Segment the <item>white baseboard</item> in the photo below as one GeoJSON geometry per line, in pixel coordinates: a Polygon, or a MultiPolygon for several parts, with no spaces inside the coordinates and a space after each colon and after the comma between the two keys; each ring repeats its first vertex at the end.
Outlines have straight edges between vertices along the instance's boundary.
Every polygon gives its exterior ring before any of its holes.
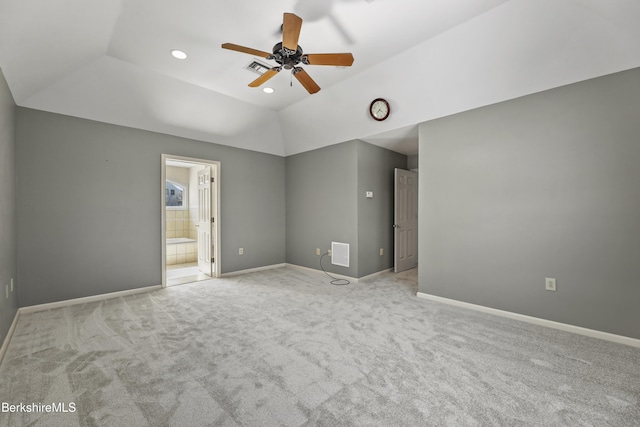
{"type": "Polygon", "coordinates": [[[18,310],[18,314],[25,314],[48,310],[73,305],[99,301],[141,293],[154,291],[162,289],[162,285],[156,285],[147,287],[96,295],[48,303],[23,307],[18,310]]]}
{"type": "Polygon", "coordinates": [[[260,267],[242,270],[235,271],[221,274],[221,277],[226,278],[224,277],[229,277],[241,275],[250,273],[279,268],[285,267],[287,265],[284,263],[280,263],[282,264],[277,264],[260,267]]]}
{"type": "Polygon", "coordinates": [[[1,364],[7,349],[12,337],[18,320],[19,314],[19,310],[17,310],[11,325],[5,337],[1,347],[0,348],[0,364],[1,364]]]}
{"type": "MultiPolygon", "coordinates": [[[[315,269],[298,265],[286,263],[286,267],[287,267],[301,271],[310,272],[318,274],[325,275],[323,271],[319,269],[315,269]]],[[[327,272],[329,274],[337,279],[342,279],[347,280],[354,283],[358,283],[360,279],[355,278],[331,272],[327,272]]]]}
{"type": "MultiPolygon", "coordinates": [[[[327,273],[339,279],[344,279],[354,283],[358,283],[366,280],[371,279],[393,270],[393,268],[388,268],[378,272],[359,278],[355,278],[331,272],[327,273]]],[[[326,274],[321,270],[297,265],[293,264],[286,264],[286,266],[297,270],[318,273],[324,275],[326,274]]]]}
{"type": "Polygon", "coordinates": [[[390,271],[393,271],[393,268],[388,268],[383,270],[382,270],[360,278],[358,280],[360,281],[364,281],[370,279],[372,279],[390,271]]]}
{"type": "Polygon", "coordinates": [[[511,312],[492,308],[437,296],[425,293],[417,292],[417,297],[428,300],[447,304],[495,315],[546,327],[609,341],[634,347],[640,348],[640,339],[633,338],[600,331],[558,322],[511,312]]]}

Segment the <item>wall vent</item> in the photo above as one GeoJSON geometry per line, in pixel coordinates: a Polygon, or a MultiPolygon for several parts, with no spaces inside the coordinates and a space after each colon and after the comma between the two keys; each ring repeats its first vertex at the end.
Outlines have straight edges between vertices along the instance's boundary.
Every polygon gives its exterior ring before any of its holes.
{"type": "Polygon", "coordinates": [[[246,66],[244,68],[257,74],[261,75],[263,74],[267,71],[272,68],[271,66],[264,64],[254,60],[246,66]]]}
{"type": "Polygon", "coordinates": [[[331,245],[331,264],[347,267],[349,267],[349,244],[344,243],[332,242],[331,245]]]}

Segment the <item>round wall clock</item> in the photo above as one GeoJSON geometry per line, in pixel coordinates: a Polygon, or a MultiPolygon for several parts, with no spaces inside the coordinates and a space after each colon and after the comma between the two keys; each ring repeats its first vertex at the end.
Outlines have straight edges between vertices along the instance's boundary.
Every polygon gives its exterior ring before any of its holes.
{"type": "Polygon", "coordinates": [[[377,98],[371,102],[369,110],[370,114],[372,118],[378,121],[382,121],[388,118],[390,112],[390,108],[389,104],[385,99],[381,98],[377,98]]]}

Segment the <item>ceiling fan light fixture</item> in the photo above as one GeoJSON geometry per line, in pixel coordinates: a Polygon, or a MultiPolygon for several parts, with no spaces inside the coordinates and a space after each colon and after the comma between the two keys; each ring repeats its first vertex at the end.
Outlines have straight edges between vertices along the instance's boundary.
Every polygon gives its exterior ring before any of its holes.
{"type": "Polygon", "coordinates": [[[274,92],[274,89],[270,87],[265,87],[264,89],[263,87],[263,92],[268,93],[266,94],[270,94],[274,92]]]}
{"type": "Polygon", "coordinates": [[[187,54],[184,51],[176,49],[172,49],[174,50],[171,50],[171,54],[174,58],[179,59],[185,59],[187,58],[187,54]]]}

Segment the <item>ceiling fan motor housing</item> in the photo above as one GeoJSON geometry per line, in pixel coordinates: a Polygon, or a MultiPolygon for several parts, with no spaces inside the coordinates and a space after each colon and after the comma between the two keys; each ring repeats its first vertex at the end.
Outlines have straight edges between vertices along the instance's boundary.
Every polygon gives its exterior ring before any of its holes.
{"type": "Polygon", "coordinates": [[[273,53],[272,58],[267,58],[274,60],[286,69],[292,69],[298,64],[303,61],[303,49],[298,45],[296,51],[291,50],[283,46],[282,42],[278,42],[272,49],[273,53]]]}

